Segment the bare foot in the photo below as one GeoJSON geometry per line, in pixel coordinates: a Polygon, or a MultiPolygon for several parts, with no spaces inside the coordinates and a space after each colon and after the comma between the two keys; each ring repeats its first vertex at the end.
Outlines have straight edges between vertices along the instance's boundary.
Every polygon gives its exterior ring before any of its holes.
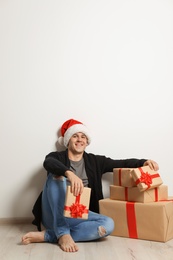
{"type": "Polygon", "coordinates": [[[45,231],[40,231],[42,232],[30,232],[26,234],[22,237],[22,243],[26,245],[32,243],[40,242],[44,242],[44,237],[45,231]]]}
{"type": "Polygon", "coordinates": [[[61,249],[66,252],[74,252],[78,251],[78,248],[76,244],[72,238],[69,234],[64,234],[66,235],[61,236],[59,239],[58,243],[61,249]]]}

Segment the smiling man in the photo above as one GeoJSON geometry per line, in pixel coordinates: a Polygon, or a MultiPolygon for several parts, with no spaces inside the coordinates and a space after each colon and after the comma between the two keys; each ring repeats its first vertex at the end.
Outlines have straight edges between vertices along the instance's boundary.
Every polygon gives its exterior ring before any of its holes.
{"type": "Polygon", "coordinates": [[[106,216],[99,214],[99,200],[103,199],[102,184],[102,175],[107,172],[112,172],[114,168],[134,168],[149,165],[151,169],[158,170],[158,165],[154,160],[140,159],[128,159],[116,160],[100,155],[95,155],[91,153],[86,153],[85,148],[90,144],[91,140],[90,134],[86,126],[82,123],[73,119],[69,119],[61,126],[61,136],[58,140],[60,144],[66,147],[65,151],[57,152],[59,151],[53,152],[47,155],[44,162],[44,166],[48,174],[46,182],[41,196],[41,200],[38,200],[34,206],[33,212],[35,216],[33,223],[40,227],[40,222],[42,223],[45,229],[42,231],[34,232],[30,232],[24,235],[22,239],[23,244],[26,244],[38,242],[44,242],[57,243],[63,251],[70,252],[75,252],[79,250],[76,242],[83,241],[90,241],[105,237],[111,234],[114,228],[114,223],[112,219],[106,216]],[[71,192],[76,196],[83,193],[83,187],[91,187],[91,192],[90,205],[88,219],[78,219],[68,218],[63,216],[66,191],[67,185],[71,185],[71,192]]]}

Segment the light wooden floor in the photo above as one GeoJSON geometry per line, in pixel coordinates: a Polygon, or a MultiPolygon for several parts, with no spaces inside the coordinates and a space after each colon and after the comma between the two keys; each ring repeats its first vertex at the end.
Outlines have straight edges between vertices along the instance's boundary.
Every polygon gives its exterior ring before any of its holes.
{"type": "Polygon", "coordinates": [[[75,253],[66,253],[61,250],[58,246],[54,244],[44,243],[38,243],[26,245],[20,245],[21,238],[25,233],[29,231],[34,230],[34,226],[30,224],[19,224],[13,225],[8,224],[0,225],[0,259],[3,260],[59,260],[57,259],[65,260],[73,260],[71,259],[80,260],[127,260],[125,259],[132,260],[173,260],[173,239],[165,243],[155,242],[125,238],[110,236],[100,241],[92,242],[78,243],[79,251],[75,253]]]}

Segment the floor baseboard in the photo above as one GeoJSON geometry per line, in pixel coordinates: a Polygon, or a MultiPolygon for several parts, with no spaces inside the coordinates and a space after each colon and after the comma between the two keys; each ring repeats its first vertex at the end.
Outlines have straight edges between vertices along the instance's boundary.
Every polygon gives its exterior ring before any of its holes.
{"type": "Polygon", "coordinates": [[[31,218],[25,217],[20,217],[22,218],[18,217],[20,218],[0,218],[0,225],[5,224],[31,224],[33,220],[33,218],[29,217],[31,218]]]}

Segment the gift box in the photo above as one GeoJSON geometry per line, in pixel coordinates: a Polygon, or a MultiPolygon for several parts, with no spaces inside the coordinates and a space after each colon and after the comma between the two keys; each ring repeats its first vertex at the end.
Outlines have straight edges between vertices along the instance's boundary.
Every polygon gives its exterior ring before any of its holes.
{"type": "Polygon", "coordinates": [[[64,210],[64,215],[65,217],[76,218],[87,219],[88,217],[89,206],[91,189],[86,187],[84,187],[84,189],[81,195],[75,196],[71,192],[71,187],[69,186],[67,186],[66,196],[64,210]]]}
{"type": "Polygon", "coordinates": [[[161,242],[165,242],[173,238],[173,201],[168,201],[145,203],[126,202],[124,201],[113,200],[109,199],[104,199],[99,201],[100,211],[101,214],[111,217],[115,223],[115,227],[111,235],[116,236],[127,237],[137,239],[141,239],[161,242]]]}
{"type": "Polygon", "coordinates": [[[143,190],[151,189],[157,187],[163,183],[163,182],[158,172],[151,170],[149,166],[143,166],[145,167],[134,168],[131,172],[131,174],[136,184],[140,191],[145,191],[143,190]]]}
{"type": "Polygon", "coordinates": [[[154,202],[162,200],[167,200],[168,198],[168,186],[166,185],[161,185],[158,187],[148,190],[141,192],[139,191],[138,187],[133,187],[127,188],[129,187],[124,187],[112,185],[110,185],[110,199],[116,200],[129,201],[145,203],[150,202],[154,202]]]}
{"type": "Polygon", "coordinates": [[[133,168],[114,168],[113,171],[113,185],[127,187],[132,187],[137,186],[131,174],[131,170],[132,172],[133,168]]]}

